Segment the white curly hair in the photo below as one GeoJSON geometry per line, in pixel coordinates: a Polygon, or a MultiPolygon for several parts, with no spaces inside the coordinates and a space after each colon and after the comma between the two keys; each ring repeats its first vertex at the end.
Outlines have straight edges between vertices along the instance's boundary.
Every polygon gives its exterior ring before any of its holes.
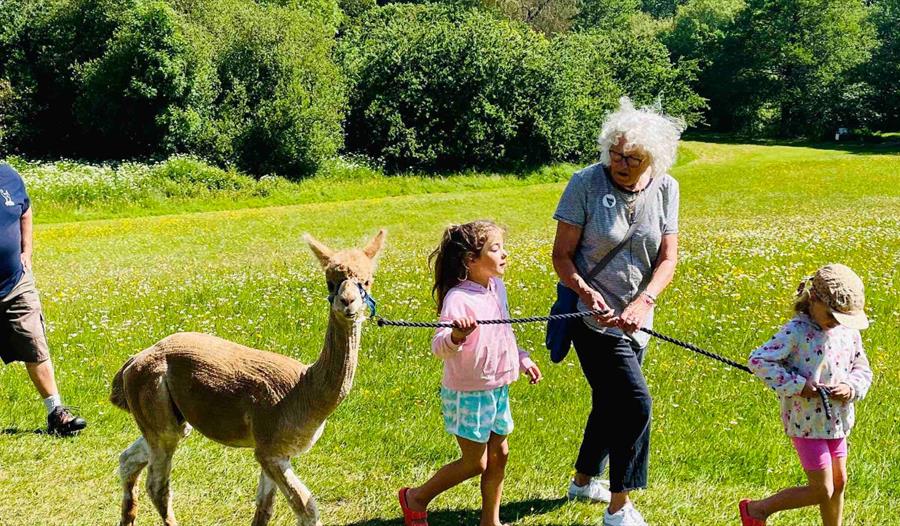
{"type": "Polygon", "coordinates": [[[619,99],[620,107],[606,116],[598,139],[601,163],[610,167],[609,148],[624,136],[626,140],[626,148],[642,147],[650,156],[653,174],[666,174],[675,162],[678,142],[682,132],[686,126],[684,120],[664,114],[658,106],[650,106],[635,108],[632,102],[626,95],[619,99]]]}

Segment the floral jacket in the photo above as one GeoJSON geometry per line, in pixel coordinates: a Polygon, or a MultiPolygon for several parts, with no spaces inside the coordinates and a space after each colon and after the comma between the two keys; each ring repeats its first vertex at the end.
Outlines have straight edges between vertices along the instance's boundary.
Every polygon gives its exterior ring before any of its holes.
{"type": "Polygon", "coordinates": [[[847,437],[855,421],[854,402],[863,398],[871,385],[872,373],[863,348],[859,331],[841,326],[825,332],[805,314],[799,314],[792,319],[769,341],[751,353],[748,364],[751,370],[779,395],[781,403],[781,415],[786,435],[793,437],[827,439],[847,437]],[[806,380],[810,377],[823,384],[845,383],[852,388],[852,400],[847,402],[830,399],[832,420],[828,421],[820,397],[806,398],[800,395],[806,380]]]}

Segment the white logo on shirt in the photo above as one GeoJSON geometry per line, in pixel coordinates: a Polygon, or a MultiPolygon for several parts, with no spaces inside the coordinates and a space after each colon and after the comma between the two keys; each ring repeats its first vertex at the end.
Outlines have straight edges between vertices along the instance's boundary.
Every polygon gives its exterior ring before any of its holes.
{"type": "Polygon", "coordinates": [[[616,204],[616,199],[614,195],[612,194],[607,194],[603,196],[602,201],[603,205],[608,208],[613,208],[616,204]]]}
{"type": "Polygon", "coordinates": [[[10,194],[7,190],[1,189],[0,190],[0,195],[5,199],[4,204],[9,207],[14,206],[15,206],[15,202],[12,199],[10,194]]]}

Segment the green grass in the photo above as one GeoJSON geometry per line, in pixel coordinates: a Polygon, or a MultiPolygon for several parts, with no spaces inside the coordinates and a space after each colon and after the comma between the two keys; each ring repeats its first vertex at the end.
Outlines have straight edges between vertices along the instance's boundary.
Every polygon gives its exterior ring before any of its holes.
{"type": "MultiPolygon", "coordinates": [[[[339,248],[360,243],[382,226],[390,231],[373,290],[383,317],[427,320],[434,317],[426,258],[446,224],[489,216],[507,227],[511,257],[507,280],[513,315],[544,314],[550,305],[555,281],[549,257],[554,227],[551,215],[564,184],[501,180],[486,187],[477,178],[458,177],[437,192],[392,196],[397,179],[381,179],[367,199],[368,183],[356,182],[362,190],[333,196],[355,200],[261,207],[172,215],[42,224],[36,229],[35,262],[58,379],[67,402],[79,407],[91,425],[81,437],[59,441],[31,432],[43,425],[43,409],[20,364],[0,369],[0,483],[0,525],[113,525],[118,515],[117,454],[138,436],[131,418],[106,402],[110,378],[127,357],[175,330],[200,330],[311,362],[319,352],[326,317],[325,288],[314,259],[299,237],[306,231],[339,248]]],[[[741,361],[788,318],[793,289],[801,278],[825,262],[840,261],[857,270],[867,285],[868,309],[874,324],[863,336],[876,378],[869,397],[859,404],[858,424],[851,438],[846,525],[900,524],[897,501],[900,496],[900,378],[898,341],[900,254],[900,156],[797,147],[687,143],[692,160],[674,170],[682,189],[680,262],[675,281],[661,298],[656,329],[741,361]]],[[[805,479],[779,423],[776,396],[751,377],[668,344],[652,344],[645,369],[655,402],[649,489],[635,497],[649,524],[707,526],[736,524],[736,501],[741,496],[759,497],[805,479]]],[[[429,354],[429,331],[366,326],[354,391],[328,422],[324,436],[311,452],[294,460],[296,471],[318,497],[325,524],[399,525],[396,488],[421,482],[457,454],[453,440],[442,431],[437,394],[442,364],[429,354]]],[[[597,524],[603,508],[562,500],[590,402],[575,356],[553,366],[542,349],[542,325],[516,326],[519,342],[532,351],[547,377],[536,387],[520,381],[511,388],[516,420],[501,517],[523,525],[597,524]]],[[[194,433],[174,456],[174,508],[182,524],[249,524],[258,472],[250,451],[224,448],[194,433]]],[[[477,483],[468,482],[440,497],[433,506],[432,525],[474,524],[479,503],[477,483]]],[[[772,526],[818,524],[816,511],[802,510],[773,517],[772,526]]],[[[279,496],[273,525],[295,524],[283,499],[279,496]]],[[[159,522],[144,494],[138,520],[145,525],[159,522]]]]}

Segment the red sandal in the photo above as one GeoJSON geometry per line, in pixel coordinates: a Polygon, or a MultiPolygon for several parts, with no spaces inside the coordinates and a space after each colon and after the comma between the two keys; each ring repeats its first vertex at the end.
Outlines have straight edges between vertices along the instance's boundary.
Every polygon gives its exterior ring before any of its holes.
{"type": "Polygon", "coordinates": [[[409,509],[407,499],[407,493],[410,488],[405,487],[399,490],[398,498],[404,517],[404,526],[428,526],[427,519],[427,511],[416,511],[409,509]]]}
{"type": "Polygon", "coordinates": [[[763,520],[756,519],[750,516],[748,508],[749,502],[750,504],[750,499],[744,499],[739,502],[739,509],[742,526],[765,526],[765,521],[763,520]]]}

